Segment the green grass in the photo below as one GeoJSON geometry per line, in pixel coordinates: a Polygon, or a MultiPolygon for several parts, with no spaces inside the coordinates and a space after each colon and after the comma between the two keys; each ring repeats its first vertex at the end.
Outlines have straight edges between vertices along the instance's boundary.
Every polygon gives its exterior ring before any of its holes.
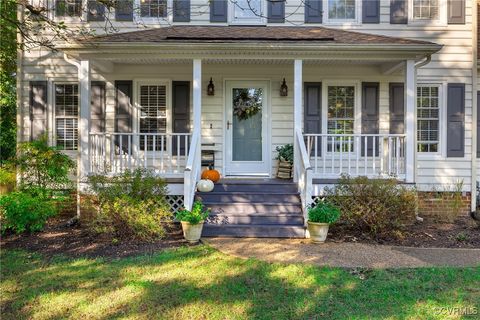
{"type": "Polygon", "coordinates": [[[39,255],[23,251],[4,250],[1,254],[1,272],[0,299],[2,319],[108,319],[112,318],[133,319],[320,319],[460,319],[462,311],[478,314],[464,318],[480,318],[480,268],[433,268],[386,270],[367,270],[359,274],[343,269],[297,265],[271,264],[255,260],[244,260],[225,255],[205,246],[198,246],[167,251],[153,255],[112,260],[92,259],[73,259],[58,257],[47,261],[39,255]]]}

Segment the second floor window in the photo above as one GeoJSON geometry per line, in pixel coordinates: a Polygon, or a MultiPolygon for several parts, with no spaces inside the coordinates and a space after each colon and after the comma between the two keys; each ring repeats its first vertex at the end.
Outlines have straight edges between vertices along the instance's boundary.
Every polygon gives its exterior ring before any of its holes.
{"type": "Polygon", "coordinates": [[[356,20],[356,7],[355,0],[328,0],[328,19],[333,21],[338,20],[342,21],[343,20],[356,20]]]}
{"type": "Polygon", "coordinates": [[[416,20],[435,20],[439,19],[439,0],[413,0],[413,18],[416,20]]]}
{"type": "Polygon", "coordinates": [[[440,114],[439,109],[439,86],[427,86],[423,85],[417,87],[417,130],[418,152],[429,152],[434,153],[439,151],[439,118],[440,114]]]}
{"type": "Polygon", "coordinates": [[[58,17],[80,17],[82,14],[82,0],[56,0],[55,3],[55,15],[58,17]]]}
{"type": "Polygon", "coordinates": [[[145,17],[162,18],[167,16],[167,1],[165,0],[141,0],[140,3],[140,15],[141,17],[145,17]]]}
{"type": "Polygon", "coordinates": [[[262,23],[264,15],[263,4],[262,0],[238,0],[232,2],[231,6],[233,6],[233,21],[236,23],[243,23],[241,22],[250,23],[262,23]]]}

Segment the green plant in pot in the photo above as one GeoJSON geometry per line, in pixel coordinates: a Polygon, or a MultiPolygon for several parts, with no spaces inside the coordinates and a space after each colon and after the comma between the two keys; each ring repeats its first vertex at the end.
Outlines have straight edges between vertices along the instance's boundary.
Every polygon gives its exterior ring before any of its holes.
{"type": "Polygon", "coordinates": [[[321,201],[316,204],[312,205],[308,210],[308,229],[312,242],[319,243],[325,242],[328,233],[329,225],[336,222],[340,217],[340,209],[336,206],[326,201],[321,201]]]}
{"type": "Polygon", "coordinates": [[[176,219],[181,222],[183,231],[184,237],[187,241],[191,243],[195,243],[199,241],[202,232],[204,221],[209,215],[210,211],[204,208],[204,205],[199,201],[195,201],[193,205],[191,210],[184,209],[180,211],[176,214],[176,219]]]}
{"type": "Polygon", "coordinates": [[[278,164],[277,178],[288,179],[292,178],[293,168],[293,157],[294,159],[293,150],[293,144],[288,144],[276,147],[276,152],[277,150],[278,155],[276,159],[279,161],[278,164]]]}

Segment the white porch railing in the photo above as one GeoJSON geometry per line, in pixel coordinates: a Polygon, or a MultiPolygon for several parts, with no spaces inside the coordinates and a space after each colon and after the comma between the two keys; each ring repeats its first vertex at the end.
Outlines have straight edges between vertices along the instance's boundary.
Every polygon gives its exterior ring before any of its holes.
{"type": "Polygon", "coordinates": [[[196,186],[196,182],[200,179],[201,165],[201,142],[200,144],[201,137],[199,131],[194,131],[191,144],[188,158],[184,173],[184,205],[187,210],[191,210],[193,204],[196,186]]]}
{"type": "Polygon", "coordinates": [[[404,180],[406,168],[405,157],[405,135],[401,134],[304,134],[304,138],[306,142],[308,155],[313,171],[314,177],[329,178],[338,178],[342,175],[357,176],[365,176],[373,178],[386,178],[390,177],[404,180]]]}
{"type": "Polygon", "coordinates": [[[302,133],[298,128],[295,132],[295,141],[296,145],[295,152],[295,159],[298,159],[294,166],[295,176],[298,180],[298,189],[300,194],[305,225],[307,221],[307,216],[308,206],[313,202],[312,195],[312,169],[306,148],[302,133]]]}
{"type": "Polygon", "coordinates": [[[88,155],[90,163],[90,173],[99,174],[115,174],[141,167],[153,170],[155,173],[174,176],[183,174],[186,165],[191,137],[191,133],[90,133],[88,155]]]}

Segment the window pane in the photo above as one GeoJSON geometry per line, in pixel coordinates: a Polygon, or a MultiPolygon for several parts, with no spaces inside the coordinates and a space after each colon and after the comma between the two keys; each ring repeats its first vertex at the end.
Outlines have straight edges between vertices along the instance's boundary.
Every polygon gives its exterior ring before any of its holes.
{"type": "Polygon", "coordinates": [[[166,8],[167,3],[166,0],[141,0],[140,5],[140,16],[143,17],[153,17],[155,18],[166,17],[167,13],[167,6],[166,8]]]}
{"type": "Polygon", "coordinates": [[[421,152],[438,152],[439,130],[439,88],[435,86],[422,86],[417,88],[417,129],[418,151],[421,152]]]}
{"type": "Polygon", "coordinates": [[[424,20],[435,20],[439,18],[439,4],[437,0],[414,0],[413,3],[413,15],[415,19],[424,20]]]}
{"type": "Polygon", "coordinates": [[[355,20],[355,0],[328,0],[328,15],[329,19],[334,20],[355,20]]]}
{"type": "MultiPolygon", "coordinates": [[[[165,133],[167,128],[166,109],[166,86],[162,85],[142,85],[140,88],[140,133],[165,133]]],[[[157,136],[155,139],[155,150],[158,151],[162,150],[166,150],[166,141],[162,141],[161,137],[157,136]]],[[[146,137],[147,150],[153,150],[153,143],[154,139],[152,135],[146,137]]],[[[140,136],[140,149],[145,151],[145,136],[140,136]]]]}
{"type": "Polygon", "coordinates": [[[80,17],[82,13],[82,0],[56,0],[55,3],[55,15],[61,17],[80,17]]]}
{"type": "MultiPolygon", "coordinates": [[[[355,103],[354,99],[355,89],[353,86],[328,86],[327,91],[328,95],[327,99],[328,103],[328,113],[327,132],[331,134],[353,134],[354,130],[354,107],[355,103]]],[[[328,151],[332,151],[332,146],[335,146],[335,151],[353,151],[353,137],[350,141],[352,141],[350,145],[348,145],[348,137],[342,138],[336,137],[338,138],[331,138],[328,143],[328,151]]]]}

